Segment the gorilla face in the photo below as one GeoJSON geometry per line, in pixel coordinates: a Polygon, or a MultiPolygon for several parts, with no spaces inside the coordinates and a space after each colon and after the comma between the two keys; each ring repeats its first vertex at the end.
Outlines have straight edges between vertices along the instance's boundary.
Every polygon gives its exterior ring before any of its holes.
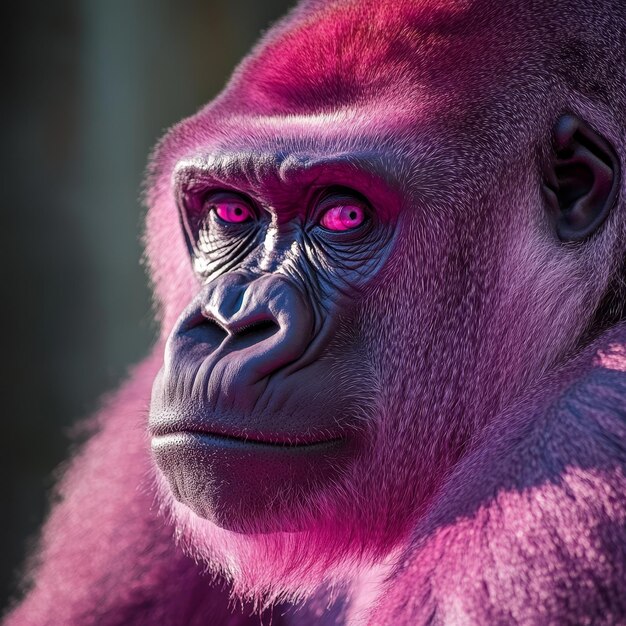
{"type": "Polygon", "coordinates": [[[367,352],[357,325],[360,295],[377,276],[392,248],[398,212],[398,193],[381,178],[376,180],[363,163],[357,168],[354,160],[269,155],[263,158],[238,153],[213,156],[204,164],[182,161],[175,172],[182,224],[201,289],[180,318],[168,340],[164,366],[154,386],[151,423],[154,454],[176,497],[200,515],[226,528],[271,530],[282,519],[280,529],[286,530],[285,513],[303,507],[310,493],[336,481],[371,436],[367,418],[372,412],[372,375],[367,362],[367,352]],[[365,194],[374,185],[377,191],[372,198],[365,194]]]}

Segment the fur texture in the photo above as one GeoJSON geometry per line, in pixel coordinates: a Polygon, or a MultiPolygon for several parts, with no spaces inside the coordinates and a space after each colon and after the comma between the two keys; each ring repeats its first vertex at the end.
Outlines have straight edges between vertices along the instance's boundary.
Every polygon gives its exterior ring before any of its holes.
{"type": "MultiPolygon", "coordinates": [[[[541,169],[549,155],[552,123],[563,110],[578,114],[612,142],[624,168],[626,153],[626,16],[618,1],[495,2],[486,0],[376,1],[305,1],[270,31],[237,70],[224,92],[212,103],[171,130],[155,150],[149,179],[146,248],[162,325],[160,344],[98,419],[99,430],[72,463],[44,532],[31,592],[7,619],[9,624],[86,623],[247,623],[247,613],[228,609],[231,594],[259,610],[280,603],[303,604],[301,612],[274,610],[274,624],[290,617],[293,623],[466,624],[625,623],[625,605],[626,330],[619,324],[603,335],[597,311],[609,292],[618,300],[626,237],[623,181],[617,205],[601,230],[583,245],[561,245],[552,235],[540,191],[541,169]],[[316,519],[303,532],[241,535],[218,528],[174,501],[165,485],[157,485],[143,429],[151,384],[172,326],[198,288],[178,220],[174,189],[181,165],[221,160],[227,170],[232,155],[259,154],[285,162],[355,154],[387,154],[404,204],[394,248],[380,278],[363,293],[355,325],[339,333],[355,333],[368,349],[360,372],[372,398],[366,421],[373,424],[373,447],[337,483],[313,496],[316,519]],[[180,551],[180,546],[215,577],[216,583],[180,551]]],[[[246,180],[263,194],[264,171],[246,180]]]]}

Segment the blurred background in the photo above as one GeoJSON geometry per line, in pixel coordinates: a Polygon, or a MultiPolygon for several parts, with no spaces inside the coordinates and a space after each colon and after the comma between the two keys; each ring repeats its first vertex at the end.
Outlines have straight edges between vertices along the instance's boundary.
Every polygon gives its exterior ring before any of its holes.
{"type": "Polygon", "coordinates": [[[3,81],[1,229],[2,357],[0,361],[3,414],[0,441],[0,468],[4,480],[0,502],[0,614],[17,588],[20,570],[45,515],[55,470],[69,454],[71,425],[95,411],[101,394],[119,384],[130,366],[146,354],[155,334],[146,277],[140,264],[142,208],[139,199],[144,168],[151,148],[169,125],[194,112],[220,90],[235,65],[263,31],[294,3],[287,0],[37,0],[6,4],[1,13],[3,81]]]}

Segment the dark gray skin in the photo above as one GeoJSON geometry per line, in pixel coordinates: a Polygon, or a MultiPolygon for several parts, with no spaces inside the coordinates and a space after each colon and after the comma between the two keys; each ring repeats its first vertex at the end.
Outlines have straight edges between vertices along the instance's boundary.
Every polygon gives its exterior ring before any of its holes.
{"type": "MultiPolygon", "coordinates": [[[[276,525],[277,516],[294,508],[298,502],[277,496],[288,488],[300,500],[321,483],[334,480],[367,439],[362,417],[369,397],[361,378],[362,347],[353,333],[337,333],[353,324],[359,293],[374,281],[392,247],[400,195],[397,189],[365,173],[355,177],[353,157],[349,171],[343,160],[292,164],[278,157],[272,163],[257,162],[247,154],[234,154],[213,161],[211,169],[183,168],[178,171],[181,217],[191,256],[200,276],[212,276],[181,316],[167,343],[165,365],[154,385],[150,421],[154,455],[178,499],[189,505],[196,513],[231,530],[253,529],[258,518],[262,531],[296,529],[293,523],[276,525]],[[319,223],[324,213],[341,204],[360,208],[363,220],[356,228],[333,232],[319,223]],[[215,204],[242,203],[251,210],[247,220],[230,224],[216,215],[215,204]],[[376,183],[375,208],[357,190],[322,183],[323,178],[336,183],[348,178],[369,190],[376,183]],[[330,358],[339,355],[354,379],[333,380],[330,358]],[[251,199],[249,181],[253,171],[259,182],[255,192],[264,199],[264,205],[251,199]],[[267,501],[276,502],[271,520],[267,514],[267,501]],[[289,179],[289,186],[278,180],[276,172],[289,179]],[[271,250],[263,243],[271,236],[271,250]],[[206,482],[207,468],[213,480],[206,482]],[[360,412],[354,401],[363,403],[360,412]]],[[[376,162],[376,155],[370,155],[369,165],[376,162]]]]}

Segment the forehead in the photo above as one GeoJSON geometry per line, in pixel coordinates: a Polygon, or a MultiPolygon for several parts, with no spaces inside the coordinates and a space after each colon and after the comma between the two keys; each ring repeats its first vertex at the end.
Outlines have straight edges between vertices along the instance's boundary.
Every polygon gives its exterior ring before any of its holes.
{"type": "MultiPolygon", "coordinates": [[[[265,156],[267,160],[283,162],[287,166],[300,158],[304,161],[330,155],[340,158],[353,154],[380,154],[390,149],[406,135],[410,133],[414,143],[419,126],[427,126],[432,118],[432,108],[425,98],[409,107],[395,106],[390,102],[376,102],[361,106],[351,106],[324,113],[277,114],[265,115],[256,113],[210,112],[203,121],[209,125],[208,141],[201,141],[202,150],[207,154],[220,154],[253,152],[265,156]]],[[[193,118],[189,121],[192,127],[198,120],[193,118]]]]}

